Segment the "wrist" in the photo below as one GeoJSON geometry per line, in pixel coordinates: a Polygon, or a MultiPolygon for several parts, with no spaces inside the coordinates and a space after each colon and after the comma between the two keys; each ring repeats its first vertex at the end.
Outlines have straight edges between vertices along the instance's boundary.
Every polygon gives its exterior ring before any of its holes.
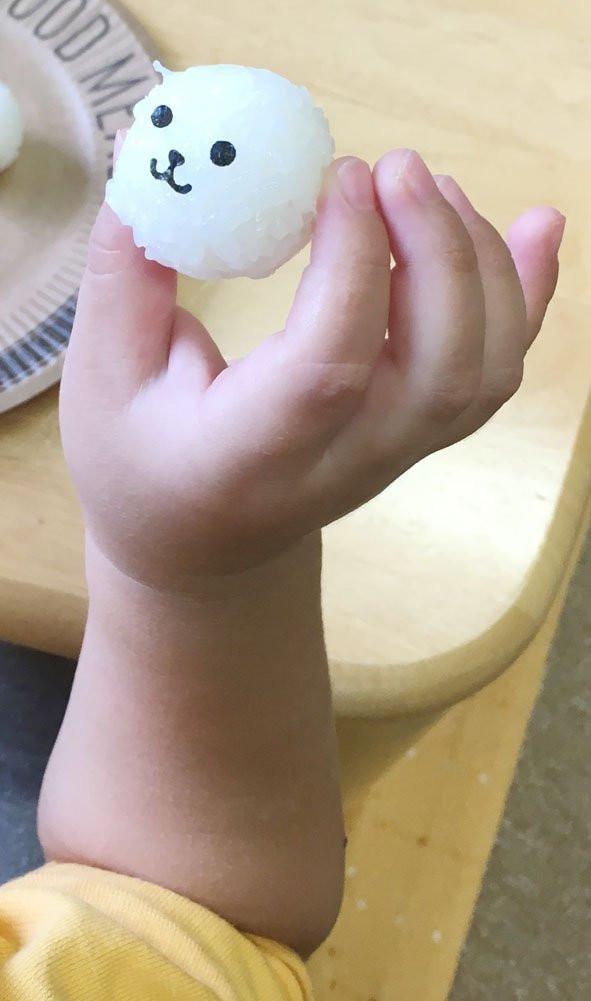
{"type": "Polygon", "coordinates": [[[300,539],[280,553],[253,567],[243,570],[222,574],[196,574],[175,579],[174,567],[145,580],[127,572],[119,563],[110,557],[97,542],[92,532],[87,529],[85,539],[87,583],[90,603],[96,598],[110,594],[117,600],[132,598],[136,601],[158,602],[169,607],[171,611],[176,607],[180,609],[223,602],[242,603],[259,598],[292,580],[306,578],[320,581],[322,544],[320,531],[314,532],[300,539]]]}
{"type": "Polygon", "coordinates": [[[227,575],[192,577],[190,589],[177,590],[168,586],[160,587],[140,581],[126,574],[103,553],[89,532],[86,541],[86,552],[89,611],[84,644],[84,659],[118,662],[129,669],[136,661],[141,671],[146,663],[161,659],[173,665],[177,675],[195,670],[197,658],[201,669],[210,674],[221,667],[223,675],[232,662],[228,648],[235,648],[235,662],[242,664],[258,659],[261,643],[273,642],[273,633],[277,631],[276,642],[281,644],[287,622],[297,636],[306,634],[318,649],[324,651],[321,609],[321,536],[319,532],[304,538],[280,555],[252,569],[227,575]]]}

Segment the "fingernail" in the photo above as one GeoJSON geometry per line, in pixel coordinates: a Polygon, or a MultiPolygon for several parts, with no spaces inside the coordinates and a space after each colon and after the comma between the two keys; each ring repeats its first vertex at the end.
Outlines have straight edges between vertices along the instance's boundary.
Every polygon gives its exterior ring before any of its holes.
{"type": "Polygon", "coordinates": [[[561,213],[557,211],[557,216],[555,228],[556,249],[557,253],[560,248],[563,238],[565,230],[566,222],[566,217],[561,213]]]}
{"type": "Polygon", "coordinates": [[[436,174],[434,179],[438,188],[447,200],[455,207],[461,210],[475,212],[473,204],[455,179],[449,175],[442,175],[436,174]]]}
{"type": "Polygon", "coordinates": [[[403,183],[416,196],[419,201],[431,201],[435,197],[439,197],[440,193],[433,176],[420,156],[414,150],[407,150],[400,160],[396,179],[403,183]]]}
{"type": "Polygon", "coordinates": [[[539,206],[537,210],[534,214],[534,234],[542,232],[544,235],[542,238],[547,249],[557,255],[560,249],[562,242],[566,224],[566,218],[560,211],[553,207],[549,206],[539,206]]]}
{"type": "Polygon", "coordinates": [[[340,165],[337,171],[341,192],[345,200],[355,209],[368,211],[376,208],[376,204],[372,176],[369,166],[365,161],[355,158],[349,158],[340,165]]]}

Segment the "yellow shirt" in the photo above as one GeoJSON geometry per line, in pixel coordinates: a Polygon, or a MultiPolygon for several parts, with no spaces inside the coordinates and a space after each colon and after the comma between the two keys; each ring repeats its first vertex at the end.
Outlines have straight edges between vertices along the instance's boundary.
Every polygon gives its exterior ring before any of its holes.
{"type": "Polygon", "coordinates": [[[136,879],[84,866],[52,864],[0,888],[0,1001],[153,1001],[313,1001],[310,984],[302,961],[286,947],[262,938],[242,934],[218,916],[172,892],[136,879]]]}

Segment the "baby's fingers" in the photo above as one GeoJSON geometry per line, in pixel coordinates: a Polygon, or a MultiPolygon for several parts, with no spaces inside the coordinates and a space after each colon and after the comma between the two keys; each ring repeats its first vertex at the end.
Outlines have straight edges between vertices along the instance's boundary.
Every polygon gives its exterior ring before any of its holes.
{"type": "Polygon", "coordinates": [[[390,253],[386,231],[376,204],[371,172],[366,162],[353,158],[348,158],[335,162],[329,170],[320,204],[312,247],[311,262],[304,275],[286,325],[284,346],[294,363],[319,372],[334,372],[336,384],[341,379],[363,389],[369,380],[373,366],[385,343],[389,296],[390,253]]]}
{"type": "Polygon", "coordinates": [[[527,312],[527,346],[531,345],[540,330],[548,305],[554,293],[558,277],[558,255],[565,227],[565,217],[554,208],[542,206],[530,210],[519,217],[512,225],[507,236],[507,242],[514,260],[524,293],[527,312]]]}
{"type": "Polygon", "coordinates": [[[66,379],[75,368],[76,380],[85,384],[89,391],[99,391],[102,397],[110,396],[120,401],[129,399],[166,364],[176,301],[176,274],[145,258],[143,251],[135,246],[130,230],[122,226],[114,212],[105,204],[101,209],[90,239],[87,266],[79,291],[77,311],[66,364],[66,379]]]}
{"type": "Polygon", "coordinates": [[[486,327],[483,370],[476,410],[479,415],[478,424],[487,418],[514,394],[522,380],[524,355],[526,350],[526,312],[523,294],[518,275],[508,247],[491,223],[478,213],[463,191],[451,177],[437,177],[438,187],[460,216],[473,242],[476,251],[485,298],[486,327]]]}
{"type": "MultiPolygon", "coordinates": [[[[85,385],[88,391],[100,390],[103,397],[115,394],[118,399],[128,399],[166,363],[176,303],[176,274],[147,259],[143,250],[135,246],[131,230],[123,226],[106,202],[101,208],[90,237],[86,270],[79,290],[77,312],[66,363],[65,382],[73,370],[76,383],[85,385]]],[[[128,131],[123,129],[116,136],[113,154],[114,168],[128,131]]]]}
{"type": "Polygon", "coordinates": [[[447,423],[470,405],[480,385],[484,340],[484,297],[474,245],[460,217],[442,195],[427,167],[416,153],[408,150],[395,150],[385,155],[377,164],[374,173],[376,188],[396,264],[393,274],[389,335],[393,358],[406,379],[412,410],[432,421],[447,423]]]}

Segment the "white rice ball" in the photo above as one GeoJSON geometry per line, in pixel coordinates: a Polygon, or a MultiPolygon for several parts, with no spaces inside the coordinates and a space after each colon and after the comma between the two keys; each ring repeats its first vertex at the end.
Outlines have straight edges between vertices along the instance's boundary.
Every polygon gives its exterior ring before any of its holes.
{"type": "Polygon", "coordinates": [[[8,87],[0,81],[0,172],[12,165],[18,157],[23,138],[23,124],[22,115],[18,104],[8,87]]]}
{"type": "Polygon", "coordinates": [[[266,277],[308,243],[323,175],[334,154],[334,145],[324,113],[315,106],[307,90],[268,70],[229,65],[200,66],[172,73],[155,64],[164,78],[134,109],[135,119],[120,154],[113,179],[107,184],[107,201],[125,225],[132,226],[135,243],[145,249],[147,257],[187,275],[207,280],[239,276],[266,277]]]}

